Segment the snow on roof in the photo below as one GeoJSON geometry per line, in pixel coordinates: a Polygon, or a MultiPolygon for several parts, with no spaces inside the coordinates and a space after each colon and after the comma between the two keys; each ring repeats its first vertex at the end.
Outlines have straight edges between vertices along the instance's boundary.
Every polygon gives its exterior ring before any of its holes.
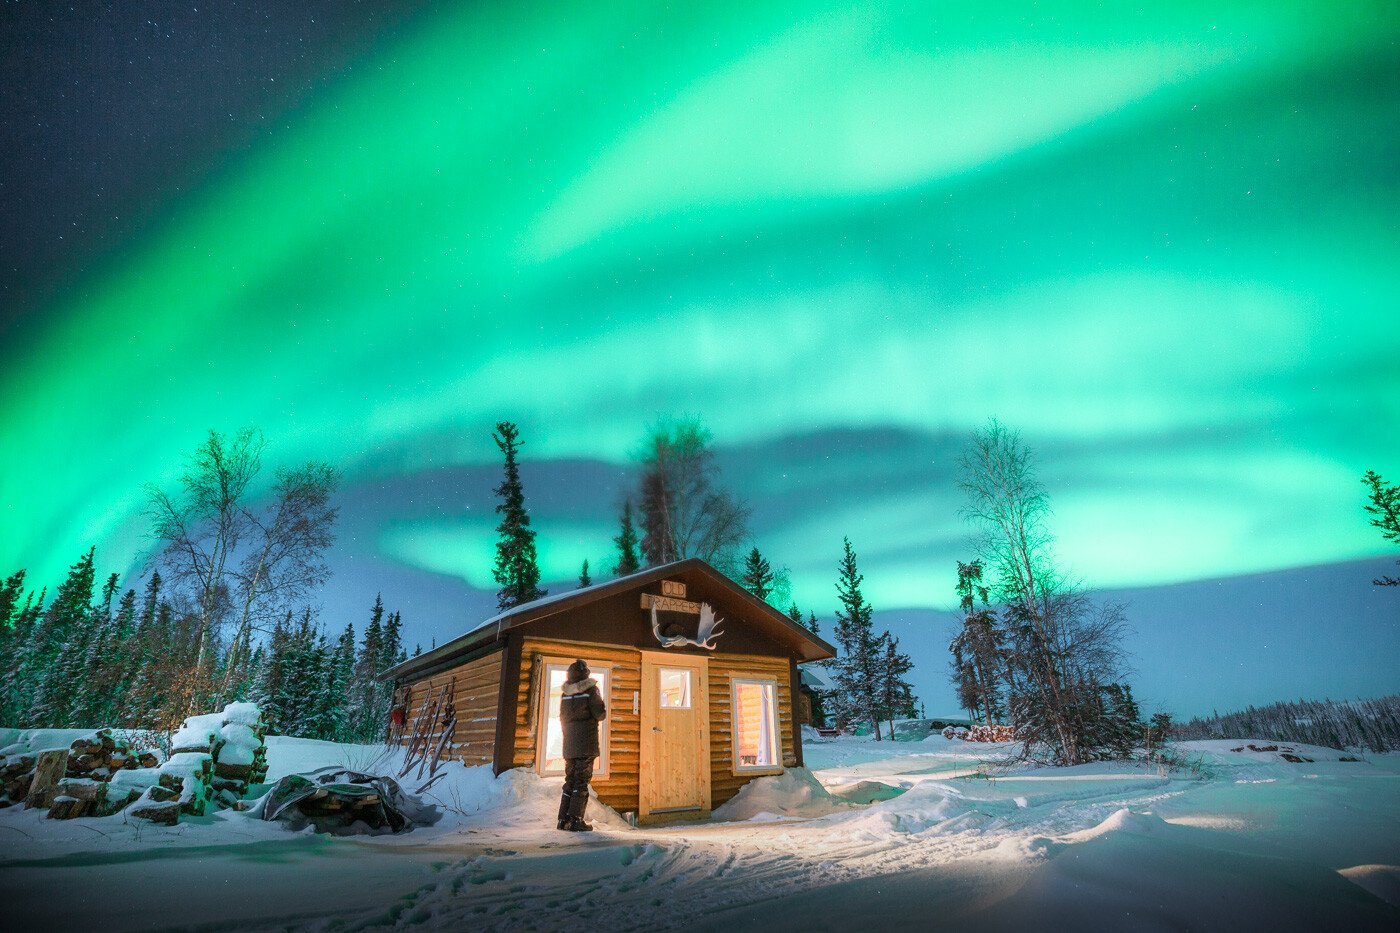
{"type": "MultiPolygon", "coordinates": [[[[481,641],[481,636],[494,627],[498,633],[507,621],[519,615],[530,614],[537,618],[551,613],[540,613],[539,610],[576,600],[590,601],[610,594],[644,578],[659,578],[684,569],[696,568],[707,572],[722,580],[728,580],[724,575],[700,559],[692,557],[652,567],[586,587],[563,591],[506,609],[484,620],[464,633],[427,652],[410,658],[381,672],[380,678],[389,678],[402,672],[421,668],[434,661],[450,657],[471,643],[481,641]]],[[[773,610],[774,617],[782,620],[787,626],[830,651],[835,651],[820,638],[790,620],[778,610],[773,610]]],[[[732,585],[741,590],[737,583],[732,585]]]]}
{"type": "Polygon", "coordinates": [[[633,579],[668,570],[686,561],[678,561],[672,563],[644,569],[628,575],[617,577],[589,587],[579,588],[545,596],[538,599],[509,608],[487,619],[464,634],[470,635],[500,623],[515,615],[578,597],[588,590],[605,587],[612,588],[633,579]]]}
{"type": "Polygon", "coordinates": [[[481,633],[498,626],[514,616],[585,596],[596,595],[591,591],[604,592],[625,586],[627,582],[649,575],[663,575],[682,564],[690,562],[693,558],[648,568],[584,588],[563,591],[506,609],[486,619],[462,634],[429,651],[392,666],[379,674],[381,678],[387,677],[402,669],[412,668],[432,657],[446,657],[481,633]]]}

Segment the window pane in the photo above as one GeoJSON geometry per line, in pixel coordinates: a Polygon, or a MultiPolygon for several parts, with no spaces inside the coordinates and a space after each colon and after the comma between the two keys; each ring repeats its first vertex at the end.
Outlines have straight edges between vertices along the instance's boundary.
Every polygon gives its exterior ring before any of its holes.
{"type": "Polygon", "coordinates": [[[777,763],[777,732],[775,686],[771,683],[741,683],[735,683],[734,721],[738,767],[774,767],[777,763]]]}
{"type": "MultiPolygon", "coordinates": [[[[567,675],[567,665],[549,664],[546,671],[546,683],[547,687],[545,715],[543,773],[564,773],[564,760],[562,756],[562,728],[559,718],[559,711],[563,688],[567,675]]],[[[608,669],[595,667],[589,675],[598,682],[600,693],[605,699],[609,696],[607,686],[608,669]]],[[[606,721],[600,725],[600,744],[605,745],[608,740],[606,721]]],[[[607,761],[600,756],[598,774],[602,774],[607,761]]]]}
{"type": "Polygon", "coordinates": [[[685,709],[691,708],[691,670],[687,668],[677,669],[661,668],[658,672],[660,705],[662,708],[685,709]]]}

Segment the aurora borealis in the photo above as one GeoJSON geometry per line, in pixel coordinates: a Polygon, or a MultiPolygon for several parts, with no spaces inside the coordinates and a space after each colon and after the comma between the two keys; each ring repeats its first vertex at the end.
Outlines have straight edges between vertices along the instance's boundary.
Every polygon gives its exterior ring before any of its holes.
{"type": "Polygon", "coordinates": [[[962,436],[992,415],[1020,428],[1039,452],[1065,564],[1095,587],[1163,585],[1370,558],[1385,550],[1360,513],[1362,471],[1400,474],[1400,15],[1394,3],[1178,3],[1127,12],[1089,3],[783,4],[474,4],[426,11],[365,44],[353,67],[323,76],[248,145],[229,150],[158,215],[99,251],[73,249],[52,296],[16,311],[0,354],[0,565],[52,579],[90,542],[113,569],[138,556],[142,483],[169,480],[204,429],[259,425],[276,460],[326,459],[346,471],[344,551],[490,588],[492,422],[518,420],[527,439],[525,476],[547,580],[607,561],[622,478],[644,425],[660,413],[699,413],[713,429],[729,484],[752,503],[755,542],[792,573],[797,601],[826,613],[842,534],[855,541],[877,608],[942,607],[952,603],[951,562],[967,554],[952,467],[962,436]]]}

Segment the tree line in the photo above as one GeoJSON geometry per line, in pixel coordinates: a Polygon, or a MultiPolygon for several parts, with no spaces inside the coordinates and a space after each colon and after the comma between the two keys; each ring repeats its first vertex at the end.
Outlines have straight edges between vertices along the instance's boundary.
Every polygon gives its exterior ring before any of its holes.
{"type": "MultiPolygon", "coordinates": [[[[260,699],[278,731],[349,741],[373,740],[387,717],[390,690],[375,675],[404,657],[398,613],[386,614],[378,598],[361,640],[350,624],[333,639],[317,621],[309,599],[329,576],[324,554],[334,540],[336,470],[318,461],[276,471],[266,495],[251,494],[262,467],[263,437],[254,429],[226,435],[210,430],[171,488],[147,487],[154,550],[145,582],[122,593],[115,573],[98,586],[92,549],[76,562],[52,596],[26,588],[22,569],[0,584],[0,721],[29,726],[116,724],[167,729],[189,713],[238,698],[260,699]]],[[[1098,603],[1061,571],[1053,555],[1048,496],[1038,478],[1033,453],[1014,432],[993,421],[975,434],[959,464],[965,516],[978,534],[975,558],[958,564],[955,589],[964,619],[951,645],[953,685],[973,718],[1014,724],[1027,746],[1063,764],[1113,754],[1143,724],[1124,671],[1121,641],[1127,623],[1122,606],[1098,603]]],[[[815,634],[821,628],[815,613],[797,608],[786,567],[775,567],[750,540],[748,506],[722,486],[709,430],[696,418],[658,420],[645,433],[636,485],[621,501],[610,571],[618,577],[692,556],[702,558],[815,634]]],[[[837,687],[817,700],[841,727],[868,724],[879,739],[883,723],[915,714],[918,703],[906,678],[914,663],[888,631],[876,634],[854,548],[846,537],[837,567],[836,658],[827,664],[837,687]]],[[[519,466],[519,426],[503,420],[492,434],[503,460],[494,572],[501,609],[545,596],[519,466]]],[[[1392,542],[1400,535],[1400,491],[1368,472],[1371,522],[1392,542]]],[[[586,560],[577,585],[594,584],[586,560]]]]}
{"type": "Polygon", "coordinates": [[[149,573],[122,593],[118,573],[97,584],[95,548],[79,557],[52,595],[26,587],[26,571],[15,571],[0,584],[0,722],[23,727],[87,727],[105,724],[170,732],[184,717],[239,699],[261,701],[273,731],[346,741],[373,741],[382,737],[389,706],[389,688],[376,675],[404,656],[399,613],[386,614],[378,599],[359,642],[349,624],[332,643],[316,618],[309,601],[328,576],[325,553],[333,541],[335,470],[321,462],[276,470],[265,496],[252,493],[261,469],[263,439],[256,430],[246,429],[227,435],[211,430],[188,458],[171,488],[150,485],[146,491],[153,546],[149,573]]]}
{"type": "Polygon", "coordinates": [[[1339,701],[1334,700],[1281,702],[1224,714],[1214,713],[1208,717],[1195,717],[1176,728],[1176,736],[1185,739],[1247,738],[1300,743],[1340,749],[1358,749],[1379,753],[1400,750],[1400,693],[1367,700],[1339,701]]]}
{"type": "Polygon", "coordinates": [[[307,608],[296,619],[290,611],[275,623],[268,638],[240,659],[232,643],[213,651],[201,641],[201,618],[155,569],[141,585],[117,596],[120,576],[111,573],[99,587],[96,583],[95,549],[90,549],[74,563],[49,600],[46,591],[26,589],[26,571],[15,572],[0,582],[0,721],[22,728],[85,728],[100,724],[170,732],[189,714],[225,701],[252,700],[261,704],[272,732],[341,741],[370,742],[382,740],[390,702],[390,687],[377,679],[378,673],[403,657],[400,614],[387,614],[377,598],[362,640],[357,643],[353,625],[348,624],[333,645],[307,608]],[[212,679],[201,676],[201,653],[213,655],[212,679]],[[220,684],[219,701],[209,691],[212,683],[220,684]]]}

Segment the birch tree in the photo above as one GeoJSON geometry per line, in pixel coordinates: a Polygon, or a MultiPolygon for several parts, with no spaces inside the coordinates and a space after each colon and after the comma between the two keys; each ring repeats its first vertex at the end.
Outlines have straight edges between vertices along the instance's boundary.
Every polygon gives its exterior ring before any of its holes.
{"type": "Polygon", "coordinates": [[[254,632],[266,631],[287,608],[301,602],[330,575],[324,554],[333,542],[333,526],[339,510],[330,503],[338,474],[328,464],[311,462],[294,469],[279,468],[273,490],[273,502],[266,510],[245,509],[249,541],[238,567],[232,574],[238,594],[239,617],[224,665],[224,673],[216,700],[223,702],[231,685],[248,664],[254,632]]]}
{"type": "Polygon", "coordinates": [[[332,541],[331,530],[337,511],[329,503],[337,475],[328,465],[316,463],[278,472],[269,505],[259,508],[252,500],[253,484],[261,469],[265,439],[255,428],[242,428],[229,437],[213,429],[186,462],[172,493],[150,483],[147,488],[152,534],[158,546],[157,557],[177,598],[187,599],[196,621],[196,646],[187,702],[191,707],[220,697],[246,662],[253,633],[325,580],[327,571],[323,556],[332,541]],[[216,679],[224,629],[232,621],[236,629],[224,662],[224,676],[216,679]]]}
{"type": "Polygon", "coordinates": [[[1106,691],[1122,676],[1121,636],[1126,623],[1121,607],[1095,605],[1061,575],[1054,563],[1048,521],[1050,510],[1048,495],[1038,477],[1032,452],[1016,433],[993,420],[975,433],[960,463],[960,487],[965,495],[964,515],[980,533],[978,548],[982,561],[995,572],[989,590],[1001,605],[1000,619],[1010,690],[1012,719],[1025,738],[1028,753],[1033,746],[1047,747],[1058,764],[1077,764],[1097,756],[1094,745],[1106,691]]]}
{"type": "Polygon", "coordinates": [[[643,468],[640,485],[642,537],[641,546],[643,560],[649,567],[697,556],[734,578],[739,576],[738,549],[747,536],[748,510],[736,497],[718,487],[718,467],[710,445],[711,432],[696,418],[662,419],[650,428],[640,456],[643,468]]]}

